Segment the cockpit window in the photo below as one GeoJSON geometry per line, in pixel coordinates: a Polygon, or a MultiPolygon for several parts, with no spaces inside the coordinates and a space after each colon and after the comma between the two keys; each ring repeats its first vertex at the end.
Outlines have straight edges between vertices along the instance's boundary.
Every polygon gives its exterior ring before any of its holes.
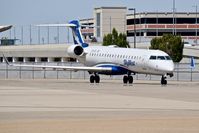
{"type": "Polygon", "coordinates": [[[157,56],[157,59],[160,60],[165,60],[165,57],[163,56],[157,56]]]}
{"type": "Polygon", "coordinates": [[[170,56],[165,56],[167,60],[171,60],[170,56]]]}
{"type": "Polygon", "coordinates": [[[150,56],[150,58],[148,59],[153,60],[171,60],[171,57],[169,56],[152,56],[154,55],[150,56]]]}
{"type": "Polygon", "coordinates": [[[156,56],[150,56],[150,60],[156,60],[156,56]]]}

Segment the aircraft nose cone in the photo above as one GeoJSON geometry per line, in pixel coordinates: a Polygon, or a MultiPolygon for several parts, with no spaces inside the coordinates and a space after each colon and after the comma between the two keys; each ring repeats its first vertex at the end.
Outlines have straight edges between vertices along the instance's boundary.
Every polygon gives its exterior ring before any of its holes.
{"type": "Polygon", "coordinates": [[[159,66],[159,70],[169,73],[172,73],[174,70],[174,63],[172,62],[167,62],[163,63],[163,64],[159,66]]]}
{"type": "Polygon", "coordinates": [[[168,64],[168,68],[167,68],[169,72],[173,72],[174,70],[174,63],[172,62],[168,64]]]}

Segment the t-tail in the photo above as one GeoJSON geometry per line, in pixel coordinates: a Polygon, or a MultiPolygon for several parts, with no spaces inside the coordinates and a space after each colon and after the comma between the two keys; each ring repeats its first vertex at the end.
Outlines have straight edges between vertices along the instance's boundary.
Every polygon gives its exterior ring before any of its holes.
{"type": "Polygon", "coordinates": [[[82,46],[83,48],[88,47],[88,44],[84,42],[84,40],[81,32],[81,28],[82,26],[85,27],[89,27],[86,25],[80,25],[79,21],[77,20],[73,20],[68,23],[66,24],[43,24],[37,25],[35,26],[44,27],[70,27],[72,30],[74,44],[82,46]]]}
{"type": "Polygon", "coordinates": [[[81,45],[83,48],[88,47],[88,44],[84,42],[84,41],[81,31],[81,26],[78,20],[73,20],[69,22],[69,24],[73,24],[76,26],[72,26],[70,27],[72,30],[74,44],[79,45],[81,45]]]}

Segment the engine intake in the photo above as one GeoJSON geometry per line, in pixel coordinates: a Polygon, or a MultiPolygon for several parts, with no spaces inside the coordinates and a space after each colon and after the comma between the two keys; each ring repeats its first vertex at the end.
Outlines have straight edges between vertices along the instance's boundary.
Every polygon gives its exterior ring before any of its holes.
{"type": "Polygon", "coordinates": [[[73,57],[82,56],[84,52],[84,49],[79,45],[72,45],[70,46],[69,46],[67,51],[69,56],[73,57]]]}

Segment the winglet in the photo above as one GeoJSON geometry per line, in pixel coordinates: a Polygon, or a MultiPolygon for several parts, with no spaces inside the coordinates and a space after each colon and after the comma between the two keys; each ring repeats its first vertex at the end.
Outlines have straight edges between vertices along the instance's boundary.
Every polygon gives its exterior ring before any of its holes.
{"type": "Polygon", "coordinates": [[[10,64],[7,59],[4,55],[3,53],[3,58],[8,66],[9,64],[10,66],[10,64]]]}

